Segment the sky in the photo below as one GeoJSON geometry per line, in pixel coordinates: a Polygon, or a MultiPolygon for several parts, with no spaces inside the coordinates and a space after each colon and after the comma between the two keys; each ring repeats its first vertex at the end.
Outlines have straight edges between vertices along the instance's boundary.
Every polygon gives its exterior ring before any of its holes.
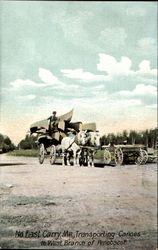
{"type": "Polygon", "coordinates": [[[141,130],[155,128],[157,124],[157,46],[157,2],[121,2],[106,2],[66,1],[62,2],[38,1],[0,1],[1,22],[0,29],[1,43],[0,48],[1,58],[0,91],[1,89],[0,118],[1,125],[0,133],[7,135],[12,139],[15,144],[25,137],[30,125],[35,122],[49,117],[53,111],[57,110],[57,115],[61,115],[74,108],[73,121],[96,122],[97,128],[101,134],[116,133],[125,130],[141,130]]]}

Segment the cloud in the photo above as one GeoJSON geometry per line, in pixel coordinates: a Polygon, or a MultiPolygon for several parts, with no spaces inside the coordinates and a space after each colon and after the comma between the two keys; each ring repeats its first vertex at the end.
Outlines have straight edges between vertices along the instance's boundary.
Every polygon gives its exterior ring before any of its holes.
{"type": "Polygon", "coordinates": [[[101,53],[103,54],[99,54],[99,62],[97,65],[97,69],[100,71],[105,71],[106,75],[106,78],[112,80],[110,81],[114,83],[114,79],[119,82],[121,81],[121,85],[125,87],[126,88],[125,78],[126,80],[127,78],[128,84],[132,83],[132,85],[141,84],[146,84],[151,85],[149,84],[156,85],[157,83],[157,69],[152,69],[150,65],[150,61],[148,60],[144,60],[140,62],[138,66],[138,70],[133,70],[132,67],[132,62],[130,58],[122,56],[120,60],[121,61],[118,61],[112,56],[105,54],[101,53]],[[122,80],[122,78],[123,79],[123,83],[122,80]]]}
{"type": "Polygon", "coordinates": [[[143,37],[145,38],[141,38],[139,41],[138,39],[138,43],[139,47],[143,49],[148,48],[152,46],[155,46],[156,44],[156,40],[154,38],[148,37],[143,37]]]}
{"type": "Polygon", "coordinates": [[[128,99],[126,100],[119,100],[114,102],[113,104],[115,107],[115,105],[119,107],[119,108],[126,107],[126,108],[129,107],[139,106],[142,105],[142,101],[139,99],[128,99]]]}
{"type": "Polygon", "coordinates": [[[12,82],[10,82],[10,85],[15,88],[23,88],[24,86],[33,87],[40,87],[45,86],[45,84],[39,83],[37,83],[33,81],[28,79],[26,80],[20,79],[18,79],[12,82]]]}
{"type": "Polygon", "coordinates": [[[157,104],[151,104],[153,105],[148,105],[145,107],[152,109],[157,109],[157,104]]]}
{"type": "Polygon", "coordinates": [[[65,87],[65,83],[64,83],[61,81],[48,70],[43,68],[39,68],[39,76],[42,81],[48,85],[58,85],[58,87],[63,87],[61,88],[65,87]]]}
{"type": "Polygon", "coordinates": [[[122,56],[120,62],[117,62],[115,58],[112,56],[105,54],[101,53],[100,55],[99,53],[99,63],[97,65],[97,69],[100,71],[104,71],[108,73],[110,75],[126,74],[130,74],[131,73],[130,68],[132,64],[131,60],[127,57],[122,56]]]}
{"type": "MultiPolygon", "coordinates": [[[[11,82],[10,83],[10,84],[15,90],[20,89],[24,89],[24,87],[27,87],[33,89],[33,88],[46,87],[52,87],[54,89],[74,88],[78,88],[79,86],[72,84],[67,84],[61,81],[55,76],[53,75],[51,71],[48,70],[43,68],[39,68],[39,78],[44,82],[40,83],[37,83],[29,79],[23,80],[25,79],[16,79],[15,81],[11,82]]],[[[7,89],[5,88],[7,92],[8,91],[10,90],[9,88],[7,89]]]]}
{"type": "Polygon", "coordinates": [[[139,39],[137,43],[139,52],[140,52],[144,55],[146,56],[150,54],[150,55],[152,54],[156,55],[155,54],[157,50],[157,43],[156,39],[149,37],[143,37],[145,38],[141,38],[140,41],[139,39]]]}
{"type": "Polygon", "coordinates": [[[105,88],[105,86],[103,85],[96,85],[98,86],[94,86],[93,89],[95,90],[96,89],[97,90],[101,90],[105,88]]]}
{"type": "Polygon", "coordinates": [[[48,86],[53,88],[54,89],[63,89],[65,91],[67,89],[78,89],[79,87],[78,85],[67,83],[65,83],[61,81],[54,75],[53,74],[52,72],[48,70],[43,68],[39,68],[39,76],[41,80],[45,83],[45,86],[48,86]]]}
{"type": "MultiPolygon", "coordinates": [[[[100,53],[99,56],[99,61],[97,65],[97,67],[98,71],[102,71],[105,75],[96,74],[90,73],[92,72],[87,72],[82,69],[62,69],[61,71],[65,77],[79,81],[85,83],[91,83],[93,82],[97,84],[97,82],[101,82],[107,90],[117,92],[115,91],[131,89],[133,87],[139,84],[156,85],[157,81],[157,71],[156,69],[152,69],[150,65],[150,61],[146,60],[141,61],[138,66],[138,70],[133,70],[132,67],[132,62],[130,58],[123,56],[122,56],[120,60],[116,60],[116,58],[110,55],[104,53],[100,53]]],[[[89,89],[90,88],[96,87],[93,85],[88,85],[89,89]]]]}
{"type": "Polygon", "coordinates": [[[121,91],[115,94],[117,94],[121,96],[127,97],[140,96],[149,96],[147,97],[152,96],[157,96],[157,88],[155,86],[140,84],[136,86],[135,89],[134,89],[131,91],[121,91]]]}
{"type": "Polygon", "coordinates": [[[99,81],[97,82],[101,81],[105,81],[110,80],[110,78],[104,75],[96,75],[89,72],[84,72],[83,69],[74,69],[76,70],[68,69],[64,69],[60,71],[65,75],[63,76],[73,79],[79,80],[85,82],[92,82],[99,81]]]}
{"type": "MultiPolygon", "coordinates": [[[[30,101],[35,99],[36,98],[36,103],[39,105],[42,100],[42,96],[47,96],[47,97],[51,96],[51,102],[54,97],[57,96],[58,98],[62,97],[66,99],[68,98],[72,98],[75,96],[79,96],[83,95],[83,99],[87,94],[85,90],[77,84],[65,83],[61,81],[48,70],[47,69],[39,68],[39,76],[42,81],[42,83],[37,83],[29,79],[26,80],[22,79],[18,79],[12,82],[10,82],[11,87],[6,88],[2,88],[3,96],[3,102],[8,103],[8,97],[10,101],[10,102],[15,101],[21,105],[21,102],[30,101]],[[37,99],[36,96],[38,97],[37,99]]],[[[31,105],[33,105],[32,102],[31,105]]]]}
{"type": "Polygon", "coordinates": [[[146,60],[143,60],[139,65],[139,70],[137,71],[135,71],[131,69],[132,63],[131,59],[127,57],[123,56],[122,56],[120,61],[116,62],[118,61],[112,56],[102,53],[100,54],[99,55],[99,62],[97,65],[97,69],[100,71],[104,71],[110,75],[134,75],[134,74],[136,75],[141,74],[139,75],[145,74],[149,74],[155,76],[157,75],[157,70],[155,69],[151,69],[150,66],[150,61],[146,60]]]}
{"type": "Polygon", "coordinates": [[[103,53],[99,53],[99,61],[96,66],[98,71],[102,71],[105,75],[94,74],[90,72],[87,72],[82,69],[62,69],[61,72],[63,76],[71,79],[74,79],[81,82],[77,84],[66,83],[62,81],[49,70],[43,68],[39,68],[39,77],[42,83],[37,83],[31,80],[18,79],[9,84],[16,90],[20,88],[20,98],[24,100],[33,100],[36,98],[39,103],[42,101],[42,97],[45,97],[46,103],[54,103],[54,98],[62,99],[66,101],[70,99],[73,103],[76,102],[80,106],[86,105],[90,107],[92,103],[99,107],[106,102],[110,105],[114,106],[118,105],[121,107],[124,103],[127,107],[136,106],[144,104],[149,105],[153,104],[153,98],[155,98],[157,94],[155,86],[152,86],[151,82],[156,80],[156,69],[152,69],[150,65],[150,61],[146,60],[141,61],[138,66],[138,70],[132,70],[132,62],[130,58],[123,56],[118,60],[113,56],[103,53]],[[82,82],[89,83],[93,82],[96,84],[88,85],[81,85],[82,82]],[[81,105],[77,102],[81,100],[81,105]],[[38,87],[46,87],[42,89],[38,87]]]}
{"type": "Polygon", "coordinates": [[[118,28],[106,28],[100,32],[99,41],[103,45],[105,46],[103,47],[108,47],[109,49],[109,46],[115,49],[117,49],[121,47],[121,46],[125,46],[126,42],[127,35],[124,28],[120,27],[116,27],[118,28]]]}
{"type": "Polygon", "coordinates": [[[87,49],[87,47],[90,48],[90,47],[94,48],[90,42],[88,38],[88,35],[86,31],[85,33],[85,24],[87,20],[91,20],[92,16],[93,18],[93,13],[89,11],[83,11],[85,10],[79,11],[76,10],[76,11],[68,15],[68,12],[63,10],[59,13],[53,16],[53,18],[52,22],[54,22],[58,23],[61,27],[62,28],[65,39],[75,45],[80,46],[87,49]]]}
{"type": "Polygon", "coordinates": [[[93,110],[94,114],[98,112],[99,112],[103,113],[103,109],[105,114],[106,113],[109,112],[110,109],[119,109],[121,113],[121,108],[125,109],[128,107],[133,107],[142,105],[142,101],[139,99],[134,97],[132,98],[125,99],[117,98],[119,96],[115,96],[112,94],[108,94],[106,91],[104,95],[101,95],[93,96],[83,98],[75,97],[74,97],[73,101],[78,108],[82,108],[89,109],[93,106],[93,110]]]}
{"type": "Polygon", "coordinates": [[[151,69],[150,66],[150,61],[146,60],[143,60],[139,65],[139,71],[137,72],[144,74],[151,74],[155,76],[157,75],[157,70],[155,69],[151,69]]]}
{"type": "Polygon", "coordinates": [[[32,94],[21,96],[20,95],[20,99],[27,100],[33,100],[37,97],[35,96],[37,95],[32,94]]]}
{"type": "Polygon", "coordinates": [[[146,15],[146,13],[145,9],[137,6],[135,6],[127,8],[125,12],[127,16],[134,16],[132,17],[138,16],[142,17],[146,15]]]}

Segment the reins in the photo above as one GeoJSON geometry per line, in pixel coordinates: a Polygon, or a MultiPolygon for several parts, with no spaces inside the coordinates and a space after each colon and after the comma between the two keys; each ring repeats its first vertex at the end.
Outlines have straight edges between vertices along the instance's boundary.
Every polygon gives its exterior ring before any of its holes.
{"type": "Polygon", "coordinates": [[[70,144],[66,150],[68,150],[70,147],[71,149],[71,147],[75,141],[75,137],[74,139],[71,144],[70,144]]]}
{"type": "Polygon", "coordinates": [[[72,148],[70,147],[74,144],[72,143],[76,143],[78,145],[79,140],[78,139],[78,135],[75,135],[74,139],[71,144],[70,144],[66,150],[68,150],[70,148],[72,148]]]}

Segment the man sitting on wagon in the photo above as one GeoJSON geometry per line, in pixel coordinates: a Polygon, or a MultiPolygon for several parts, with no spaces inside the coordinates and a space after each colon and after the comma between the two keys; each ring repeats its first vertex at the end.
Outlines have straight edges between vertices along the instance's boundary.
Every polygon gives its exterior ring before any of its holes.
{"type": "Polygon", "coordinates": [[[58,127],[59,119],[56,115],[56,113],[58,112],[54,111],[51,113],[54,114],[47,119],[50,120],[50,124],[49,125],[50,131],[55,132],[59,131],[58,130],[58,127]]]}

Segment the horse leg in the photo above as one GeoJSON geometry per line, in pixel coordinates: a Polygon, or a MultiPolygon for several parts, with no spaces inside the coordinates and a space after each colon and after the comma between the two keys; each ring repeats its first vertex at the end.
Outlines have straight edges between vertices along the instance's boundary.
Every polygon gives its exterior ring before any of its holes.
{"type": "Polygon", "coordinates": [[[90,153],[91,152],[87,151],[87,164],[89,168],[91,166],[90,161],[90,153]]]}
{"type": "Polygon", "coordinates": [[[78,155],[78,165],[81,166],[83,165],[83,161],[84,157],[83,150],[81,149],[78,155]]]}
{"type": "Polygon", "coordinates": [[[76,162],[77,166],[80,166],[80,162],[81,150],[77,153],[76,162]]]}
{"type": "Polygon", "coordinates": [[[62,155],[62,166],[65,166],[65,154],[66,154],[63,150],[62,155]]]}
{"type": "Polygon", "coordinates": [[[70,162],[70,153],[68,152],[66,157],[67,165],[70,166],[71,165],[70,162]]]}
{"type": "Polygon", "coordinates": [[[91,157],[92,161],[91,162],[91,166],[94,167],[94,151],[91,152],[91,157]]]}
{"type": "Polygon", "coordinates": [[[76,151],[74,149],[73,154],[73,165],[76,166],[76,151]]]}

